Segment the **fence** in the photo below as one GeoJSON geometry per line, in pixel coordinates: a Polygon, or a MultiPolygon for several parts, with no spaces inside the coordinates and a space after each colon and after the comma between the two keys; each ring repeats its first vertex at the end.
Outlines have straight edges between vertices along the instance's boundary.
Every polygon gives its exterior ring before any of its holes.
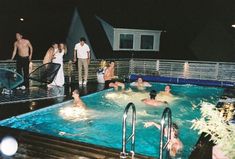
{"type": "MultiPolygon", "coordinates": [[[[132,74],[152,75],[157,76],[175,77],[177,78],[200,79],[212,80],[225,81],[235,82],[235,63],[229,62],[221,62],[199,61],[192,61],[174,60],[170,60],[158,59],[160,60],[152,59],[121,59],[119,60],[115,60],[116,63],[115,72],[120,78],[125,78],[132,74]]],[[[64,63],[64,69],[66,81],[77,82],[78,78],[77,65],[68,61],[64,63]]],[[[101,60],[92,60],[89,66],[89,80],[96,80],[97,77],[96,74],[98,68],[101,60]]],[[[15,61],[0,61],[0,68],[6,68],[15,70],[16,64],[15,66],[15,61]]],[[[33,60],[33,70],[42,64],[42,60],[33,60]]]]}

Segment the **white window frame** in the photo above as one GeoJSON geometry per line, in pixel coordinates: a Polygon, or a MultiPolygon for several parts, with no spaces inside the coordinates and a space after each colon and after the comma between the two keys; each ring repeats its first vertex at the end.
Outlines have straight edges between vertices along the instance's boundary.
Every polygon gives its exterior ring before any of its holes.
{"type": "Polygon", "coordinates": [[[113,50],[116,51],[128,50],[133,51],[159,51],[159,44],[156,43],[159,42],[160,44],[160,35],[161,31],[157,30],[148,30],[132,29],[114,28],[114,33],[113,46],[113,50]],[[120,48],[120,35],[123,34],[132,34],[133,36],[133,48],[131,49],[120,48]],[[153,36],[153,49],[141,49],[141,36],[143,35],[148,35],[153,36]]]}

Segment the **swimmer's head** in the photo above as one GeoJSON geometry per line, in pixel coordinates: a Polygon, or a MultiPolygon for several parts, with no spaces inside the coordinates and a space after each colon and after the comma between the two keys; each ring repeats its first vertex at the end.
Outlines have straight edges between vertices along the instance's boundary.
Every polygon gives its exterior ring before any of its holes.
{"type": "Polygon", "coordinates": [[[155,99],[156,97],[157,92],[155,90],[151,90],[150,94],[148,95],[150,95],[150,99],[155,99]]]}
{"type": "Polygon", "coordinates": [[[170,92],[171,88],[171,86],[170,85],[166,85],[165,87],[165,91],[168,92],[170,92]]]}
{"type": "Polygon", "coordinates": [[[176,123],[172,123],[172,127],[174,135],[177,139],[178,136],[178,130],[179,128],[177,124],[176,123]]]}
{"type": "Polygon", "coordinates": [[[79,92],[76,88],[72,93],[72,97],[79,96],[79,92]]]}
{"type": "Polygon", "coordinates": [[[143,78],[142,77],[138,77],[137,80],[138,83],[142,83],[143,82],[143,78]]]}

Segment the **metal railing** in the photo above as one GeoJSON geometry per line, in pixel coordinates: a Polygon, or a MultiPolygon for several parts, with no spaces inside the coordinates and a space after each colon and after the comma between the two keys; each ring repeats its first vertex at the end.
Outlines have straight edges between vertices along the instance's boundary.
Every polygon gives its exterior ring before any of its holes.
{"type": "Polygon", "coordinates": [[[130,62],[130,69],[129,73],[132,74],[150,75],[157,76],[173,77],[178,78],[196,79],[209,80],[226,81],[235,82],[235,63],[233,62],[222,62],[200,61],[192,61],[176,60],[152,59],[144,59],[146,60],[140,59],[131,59],[130,62]]]}
{"type": "MultiPolygon", "coordinates": [[[[125,78],[132,74],[150,75],[157,76],[173,77],[177,78],[198,79],[209,80],[226,81],[235,82],[235,62],[222,62],[200,61],[192,61],[176,60],[154,59],[119,59],[115,60],[116,64],[115,71],[115,75],[117,75],[121,78],[125,78]]],[[[64,61],[64,71],[67,82],[72,81],[77,82],[78,78],[77,65],[68,61],[64,61]],[[70,78],[70,80],[67,79],[70,78]]],[[[89,66],[88,80],[96,80],[97,77],[96,73],[99,66],[101,60],[92,60],[89,66]]],[[[6,68],[16,70],[15,61],[0,61],[0,68],[6,68]]],[[[33,70],[42,64],[42,60],[33,60],[33,70]]],[[[106,61],[113,60],[114,59],[109,59],[106,61]]]]}
{"type": "MultiPolygon", "coordinates": [[[[161,127],[160,131],[161,129],[160,139],[159,154],[159,156],[160,154],[159,159],[163,159],[163,153],[164,149],[167,149],[168,143],[169,143],[171,139],[171,135],[172,121],[171,109],[167,107],[167,108],[164,109],[161,119],[161,127]],[[167,140],[164,145],[164,136],[166,136],[167,140]],[[167,128],[167,133],[165,132],[165,128],[167,128]],[[165,124],[166,122],[167,119],[167,125],[165,124]]],[[[167,150],[167,158],[169,157],[169,153],[167,150]]]]}
{"type": "Polygon", "coordinates": [[[133,103],[129,103],[126,107],[124,111],[123,117],[122,132],[122,152],[120,154],[120,158],[124,158],[124,159],[128,157],[129,154],[126,151],[126,145],[131,138],[131,148],[130,152],[133,159],[134,158],[135,152],[135,131],[136,115],[136,109],[134,104],[133,103]],[[126,134],[126,122],[128,111],[131,106],[132,110],[132,132],[131,134],[127,139],[126,134]]]}

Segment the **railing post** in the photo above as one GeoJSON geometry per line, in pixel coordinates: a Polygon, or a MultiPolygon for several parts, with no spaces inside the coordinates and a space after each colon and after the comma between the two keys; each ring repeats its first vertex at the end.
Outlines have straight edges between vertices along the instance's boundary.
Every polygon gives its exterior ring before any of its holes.
{"type": "Polygon", "coordinates": [[[217,62],[215,66],[215,79],[218,80],[219,80],[219,62],[217,62]]]}
{"type": "Polygon", "coordinates": [[[133,67],[134,63],[133,59],[130,59],[129,64],[129,74],[133,74],[134,70],[134,65],[133,67]]]}

